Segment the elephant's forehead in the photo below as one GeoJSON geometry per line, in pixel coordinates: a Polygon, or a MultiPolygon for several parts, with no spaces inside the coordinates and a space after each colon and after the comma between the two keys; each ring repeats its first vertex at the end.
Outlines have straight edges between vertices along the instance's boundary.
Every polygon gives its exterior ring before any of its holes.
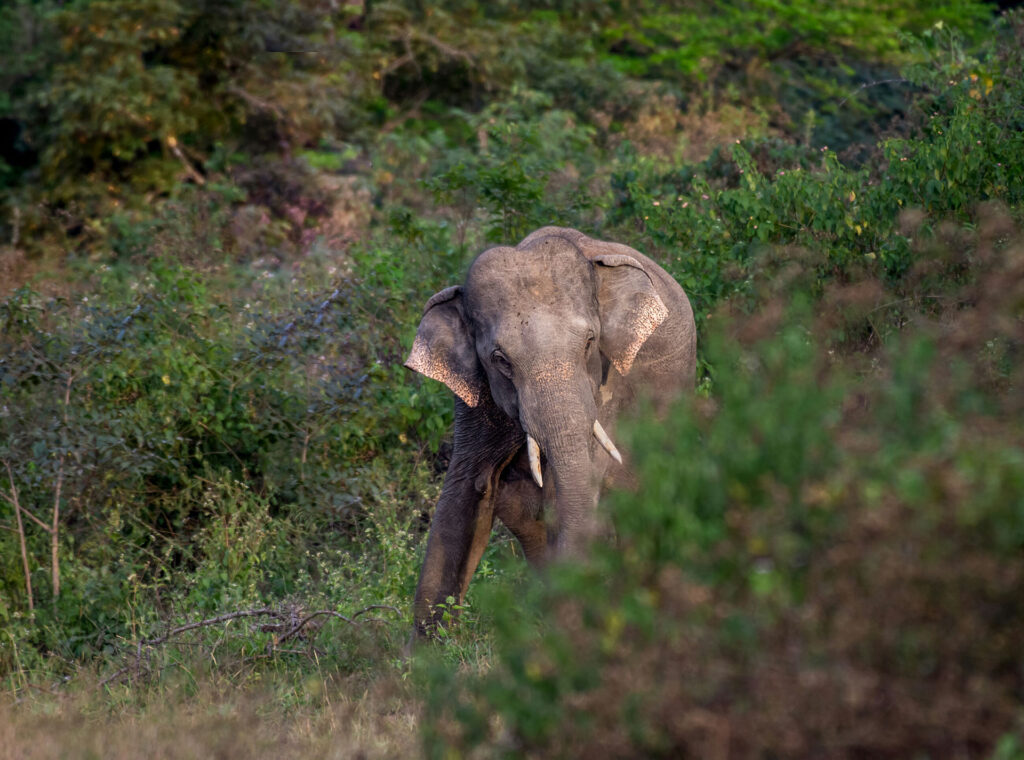
{"type": "Polygon", "coordinates": [[[531,249],[496,248],[486,251],[475,260],[467,278],[467,288],[471,309],[478,314],[515,311],[520,312],[533,311],[539,307],[549,312],[570,314],[579,312],[593,297],[592,271],[589,262],[573,247],[539,246],[531,249]]]}

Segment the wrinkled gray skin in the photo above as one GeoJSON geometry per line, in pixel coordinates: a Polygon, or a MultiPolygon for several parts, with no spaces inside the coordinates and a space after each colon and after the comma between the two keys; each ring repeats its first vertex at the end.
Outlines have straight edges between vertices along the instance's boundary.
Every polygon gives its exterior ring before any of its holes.
{"type": "Polygon", "coordinates": [[[628,481],[627,473],[595,438],[592,425],[596,419],[614,442],[616,420],[642,390],[659,408],[693,385],[695,370],[695,329],[690,303],[680,286],[657,264],[628,246],[594,240],[570,228],[545,227],[531,234],[516,247],[496,247],[481,253],[471,266],[465,285],[447,288],[428,300],[406,367],[445,383],[455,394],[454,451],[432,523],[414,604],[416,635],[429,634],[439,620],[436,606],[450,596],[461,602],[489,538],[495,516],[518,538],[528,560],[539,565],[551,556],[576,554],[597,532],[595,508],[602,485],[628,481]],[[540,444],[543,488],[532,478],[525,444],[528,433],[540,444]]]}

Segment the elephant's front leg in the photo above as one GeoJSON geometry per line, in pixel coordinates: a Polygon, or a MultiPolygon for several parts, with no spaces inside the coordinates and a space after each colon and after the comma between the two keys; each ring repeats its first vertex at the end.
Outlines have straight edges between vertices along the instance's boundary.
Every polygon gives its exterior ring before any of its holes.
{"type": "Polygon", "coordinates": [[[492,527],[494,514],[492,493],[486,487],[483,494],[476,490],[473,473],[461,476],[449,472],[432,521],[424,560],[416,593],[414,613],[417,633],[426,634],[432,630],[440,618],[439,605],[451,596],[461,603],[484,549],[492,527]]]}
{"type": "Polygon", "coordinates": [[[494,514],[513,534],[522,546],[526,559],[534,566],[543,565],[551,555],[557,538],[555,531],[547,526],[544,517],[544,492],[534,483],[530,474],[525,447],[513,459],[500,478],[494,506],[494,514]]]}
{"type": "Polygon", "coordinates": [[[475,408],[470,408],[460,401],[456,401],[455,444],[452,459],[432,521],[414,604],[415,628],[417,635],[427,635],[435,628],[441,616],[439,606],[451,596],[461,603],[488,542],[493,524],[497,479],[510,458],[522,444],[522,435],[506,416],[488,398],[475,408]]]}

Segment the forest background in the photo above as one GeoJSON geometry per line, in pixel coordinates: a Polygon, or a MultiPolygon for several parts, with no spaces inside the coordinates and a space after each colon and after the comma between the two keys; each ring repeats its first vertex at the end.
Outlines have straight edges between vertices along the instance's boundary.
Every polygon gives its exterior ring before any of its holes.
{"type": "Polygon", "coordinates": [[[0,13],[0,748],[13,757],[529,756],[1024,757],[1024,236],[1024,12],[972,0],[501,1],[8,0],[0,13]],[[427,297],[460,279],[473,254],[550,223],[643,250],[679,279],[694,304],[699,332],[699,390],[660,425],[637,423],[624,436],[639,461],[639,488],[607,500],[617,540],[536,579],[499,529],[462,610],[453,609],[440,643],[403,656],[419,559],[446,462],[451,394],[400,367],[427,297]]]}

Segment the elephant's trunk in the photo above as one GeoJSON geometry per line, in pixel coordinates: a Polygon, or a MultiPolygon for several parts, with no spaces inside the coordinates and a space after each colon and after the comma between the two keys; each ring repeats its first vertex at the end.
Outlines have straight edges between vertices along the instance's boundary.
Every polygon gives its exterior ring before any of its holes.
{"type": "MultiPolygon", "coordinates": [[[[543,488],[543,480],[540,447],[536,439],[531,435],[527,434],[527,447],[529,467],[533,480],[539,488],[543,488]]],[[[594,436],[611,457],[621,465],[623,462],[622,456],[598,420],[594,419],[592,428],[594,436]]]]}
{"type": "MultiPolygon", "coordinates": [[[[584,386],[572,393],[540,387],[528,389],[521,393],[522,426],[527,431],[531,471],[536,482],[543,487],[554,488],[556,513],[558,518],[558,550],[563,553],[578,553],[595,531],[595,516],[600,474],[594,461],[599,439],[595,438],[596,407],[588,379],[584,377],[576,385],[584,386]],[[547,478],[541,478],[539,452],[545,456],[547,478]]],[[[608,444],[615,450],[609,439],[608,444]]]]}

